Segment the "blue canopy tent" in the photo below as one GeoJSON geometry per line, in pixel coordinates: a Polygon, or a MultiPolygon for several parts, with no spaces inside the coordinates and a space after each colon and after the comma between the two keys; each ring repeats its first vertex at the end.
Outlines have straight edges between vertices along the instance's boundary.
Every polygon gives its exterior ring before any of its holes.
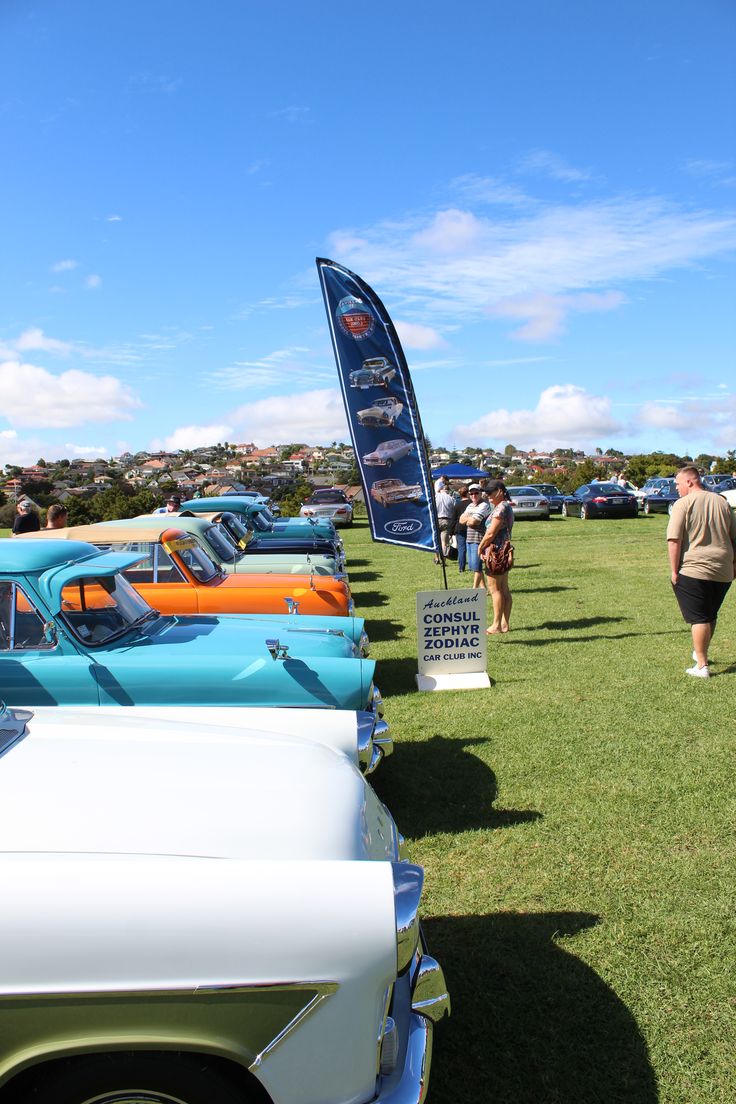
{"type": "Polygon", "coordinates": [[[471,479],[488,478],[488,472],[480,469],[474,468],[468,465],[457,463],[450,463],[432,470],[432,478],[436,479],[442,476],[451,479],[471,479]]]}

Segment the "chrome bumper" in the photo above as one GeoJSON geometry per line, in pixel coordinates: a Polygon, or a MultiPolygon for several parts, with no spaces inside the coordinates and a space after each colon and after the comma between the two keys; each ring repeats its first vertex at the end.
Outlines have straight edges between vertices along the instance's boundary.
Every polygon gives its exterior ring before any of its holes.
{"type": "Polygon", "coordinates": [[[405,1062],[399,1081],[380,1091],[374,1099],[374,1104],[422,1104],[427,1094],[431,1064],[434,1023],[413,1012],[410,1019],[409,1034],[405,1062]]]}
{"type": "Polygon", "coordinates": [[[358,761],[361,771],[367,775],[373,773],[381,761],[393,752],[393,741],[389,733],[389,724],[376,716],[375,712],[361,711],[358,716],[358,761]]]}

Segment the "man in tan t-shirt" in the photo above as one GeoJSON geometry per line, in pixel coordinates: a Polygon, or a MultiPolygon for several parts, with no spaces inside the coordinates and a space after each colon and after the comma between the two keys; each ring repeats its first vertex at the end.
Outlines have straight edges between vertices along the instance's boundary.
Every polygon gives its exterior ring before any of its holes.
{"type": "Polygon", "coordinates": [[[736,516],[723,496],[703,488],[697,468],[685,467],[678,472],[675,480],[680,499],[674,504],[667,530],[667,536],[672,586],[685,621],[691,625],[694,665],[685,670],[688,676],[710,678],[708,648],[715,630],[718,612],[736,573],[736,516]]]}

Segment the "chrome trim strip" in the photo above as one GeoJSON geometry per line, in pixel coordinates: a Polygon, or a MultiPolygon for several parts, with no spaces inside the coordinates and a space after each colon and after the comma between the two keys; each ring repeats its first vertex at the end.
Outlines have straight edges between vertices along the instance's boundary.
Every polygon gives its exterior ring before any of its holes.
{"type": "Polygon", "coordinates": [[[76,989],[45,991],[31,989],[17,992],[7,992],[0,989],[0,999],[4,1001],[11,1000],[60,1000],[86,998],[95,1000],[121,997],[142,998],[154,997],[159,998],[177,998],[183,996],[206,996],[262,992],[292,991],[305,990],[323,992],[328,996],[332,995],[339,987],[337,982],[301,980],[273,983],[216,983],[208,985],[184,986],[171,988],[153,987],[142,989],[124,989],[94,990],[76,989]]]}
{"type": "Polygon", "coordinates": [[[423,867],[404,862],[393,862],[392,866],[397,940],[397,970],[400,974],[409,966],[416,951],[419,940],[419,922],[418,913],[424,877],[423,867]]]}
{"type": "MultiPolygon", "coordinates": [[[[274,1038],[255,1058],[249,1067],[249,1071],[253,1072],[260,1067],[263,1063],[285,1040],[291,1033],[315,1011],[318,1006],[334,994],[338,988],[338,984],[334,982],[321,982],[314,985],[301,984],[299,988],[316,989],[315,995],[302,1009],[274,1038]]],[[[271,989],[281,989],[288,988],[287,986],[272,986],[271,989]]]]}

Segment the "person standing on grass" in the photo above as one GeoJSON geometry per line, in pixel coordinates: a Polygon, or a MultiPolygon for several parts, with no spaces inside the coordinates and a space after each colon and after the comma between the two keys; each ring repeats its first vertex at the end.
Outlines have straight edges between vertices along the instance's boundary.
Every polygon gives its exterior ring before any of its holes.
{"type": "Polygon", "coordinates": [[[481,489],[479,484],[470,484],[469,489],[470,505],[459,518],[460,523],[466,525],[466,549],[468,569],[474,573],[473,582],[473,589],[485,588],[486,584],[479,554],[479,546],[485,527],[486,521],[491,512],[491,504],[481,498],[481,489]]]}
{"type": "Polygon", "coordinates": [[[459,489],[459,496],[455,502],[455,506],[453,524],[453,534],[456,539],[458,558],[458,573],[464,573],[466,568],[466,525],[459,520],[470,505],[470,501],[467,485],[461,485],[459,489]]]}
{"type": "MultiPolygon", "coordinates": [[[[481,560],[485,550],[492,545],[499,549],[510,539],[514,521],[514,514],[510,502],[510,496],[503,481],[499,480],[491,480],[486,489],[492,509],[478,550],[481,560]]],[[[507,633],[509,629],[510,615],[513,601],[508,582],[508,571],[502,574],[488,574],[489,593],[493,607],[493,621],[487,630],[487,634],[507,633]]]]}
{"type": "Polygon", "coordinates": [[[736,573],[736,515],[722,496],[705,488],[696,467],[688,466],[678,471],[675,481],[680,498],[673,506],[666,533],[673,590],[684,619],[691,627],[694,665],[685,670],[690,677],[710,678],[708,649],[715,630],[718,612],[736,573]]]}
{"type": "MultiPolygon", "coordinates": [[[[450,544],[451,528],[455,510],[455,500],[445,484],[435,492],[435,502],[440,533],[442,559],[447,559],[450,544]]],[[[435,562],[439,563],[439,559],[435,556],[435,562]]]]}

